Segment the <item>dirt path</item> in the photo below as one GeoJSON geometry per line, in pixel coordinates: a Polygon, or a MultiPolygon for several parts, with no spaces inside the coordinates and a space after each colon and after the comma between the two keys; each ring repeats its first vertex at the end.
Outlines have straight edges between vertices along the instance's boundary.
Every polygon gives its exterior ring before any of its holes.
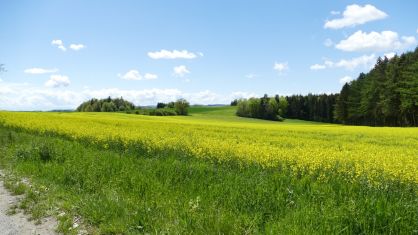
{"type": "MultiPolygon", "coordinates": [[[[1,176],[0,178],[0,233],[6,235],[30,235],[37,234],[44,235],[55,234],[56,222],[55,220],[51,218],[43,220],[41,225],[35,225],[33,221],[28,221],[27,216],[20,212],[16,214],[12,215],[7,215],[7,211],[12,205],[16,204],[19,198],[10,194],[4,187],[3,182],[1,176]]],[[[3,174],[0,170],[0,176],[3,174]]]]}

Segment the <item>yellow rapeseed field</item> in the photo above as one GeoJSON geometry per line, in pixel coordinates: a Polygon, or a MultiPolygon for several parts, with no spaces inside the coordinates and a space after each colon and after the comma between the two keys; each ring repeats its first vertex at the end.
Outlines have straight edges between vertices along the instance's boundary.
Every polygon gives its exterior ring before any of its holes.
{"type": "Polygon", "coordinates": [[[314,174],[320,174],[326,170],[334,170],[346,175],[349,180],[355,180],[361,178],[367,178],[370,182],[378,184],[382,177],[393,180],[399,180],[403,182],[418,183],[418,128],[378,128],[308,123],[255,121],[239,118],[224,119],[188,117],[157,117],[122,114],[88,113],[50,113],[0,112],[0,120],[6,127],[21,128],[39,133],[51,133],[60,135],[76,140],[88,142],[104,148],[117,148],[121,150],[135,150],[143,154],[180,153],[192,157],[213,159],[217,161],[236,160],[247,162],[255,162],[267,167],[274,167],[284,164],[293,168],[314,174]]]}

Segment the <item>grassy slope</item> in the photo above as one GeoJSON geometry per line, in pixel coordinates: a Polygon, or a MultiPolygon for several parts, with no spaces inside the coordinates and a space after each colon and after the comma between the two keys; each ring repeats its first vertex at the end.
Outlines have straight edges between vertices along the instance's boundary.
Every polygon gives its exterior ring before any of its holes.
{"type": "MultiPolygon", "coordinates": [[[[273,124],[277,124],[281,122],[279,122],[264,120],[239,117],[235,115],[236,107],[232,106],[192,106],[189,110],[190,116],[194,119],[204,120],[208,121],[211,120],[218,121],[237,122],[250,123],[273,124]]],[[[314,122],[292,119],[286,119],[283,123],[288,125],[293,124],[308,124],[325,125],[329,125],[324,123],[314,122]]]]}
{"type": "MultiPolygon", "coordinates": [[[[42,190],[41,194],[31,193],[23,206],[39,217],[49,209],[57,206],[64,209],[68,215],[79,214],[100,233],[137,233],[150,232],[187,233],[306,233],[310,234],[337,233],[412,233],[418,226],[418,209],[416,185],[401,184],[396,182],[387,182],[381,187],[371,187],[365,182],[346,182],[343,178],[331,171],[325,173],[326,180],[318,180],[316,176],[297,175],[285,168],[277,168],[265,169],[253,164],[244,165],[232,162],[220,164],[206,160],[173,156],[140,157],[113,151],[104,151],[75,142],[55,137],[37,136],[0,128],[0,160],[1,166],[20,176],[29,177],[34,183],[37,190],[42,190]]],[[[161,117],[162,121],[172,121],[181,122],[185,120],[208,125],[239,125],[248,123],[270,127],[282,125],[310,126],[314,123],[288,120],[282,123],[235,117],[233,107],[193,107],[190,111],[190,117],[161,117]]],[[[146,120],[146,116],[115,114],[104,114],[123,119],[139,118],[146,120]]],[[[67,231],[70,217],[61,219],[63,231],[67,231]]],[[[316,122],[315,125],[327,125],[316,122]]]]}

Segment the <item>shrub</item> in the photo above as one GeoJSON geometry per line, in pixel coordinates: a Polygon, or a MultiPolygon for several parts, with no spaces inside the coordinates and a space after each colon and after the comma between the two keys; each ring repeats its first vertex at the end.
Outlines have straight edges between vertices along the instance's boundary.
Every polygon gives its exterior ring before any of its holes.
{"type": "Polygon", "coordinates": [[[156,109],[151,111],[150,110],[149,115],[156,116],[176,116],[177,114],[174,110],[170,109],[156,109]]]}
{"type": "Polygon", "coordinates": [[[53,156],[53,151],[51,147],[45,144],[40,146],[38,151],[40,159],[44,162],[47,162],[52,160],[53,156]]]}

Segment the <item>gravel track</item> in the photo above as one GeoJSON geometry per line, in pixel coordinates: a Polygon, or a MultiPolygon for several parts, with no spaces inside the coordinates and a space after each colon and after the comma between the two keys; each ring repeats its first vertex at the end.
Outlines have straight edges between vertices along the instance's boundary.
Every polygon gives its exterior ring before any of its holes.
{"type": "Polygon", "coordinates": [[[20,197],[11,195],[4,186],[2,178],[3,173],[0,170],[0,234],[5,235],[35,235],[33,234],[48,235],[57,234],[55,231],[57,224],[54,218],[49,218],[43,219],[41,224],[35,225],[34,221],[29,221],[27,215],[24,215],[21,211],[13,215],[8,215],[7,212],[11,206],[16,205],[18,202],[20,197]]]}

